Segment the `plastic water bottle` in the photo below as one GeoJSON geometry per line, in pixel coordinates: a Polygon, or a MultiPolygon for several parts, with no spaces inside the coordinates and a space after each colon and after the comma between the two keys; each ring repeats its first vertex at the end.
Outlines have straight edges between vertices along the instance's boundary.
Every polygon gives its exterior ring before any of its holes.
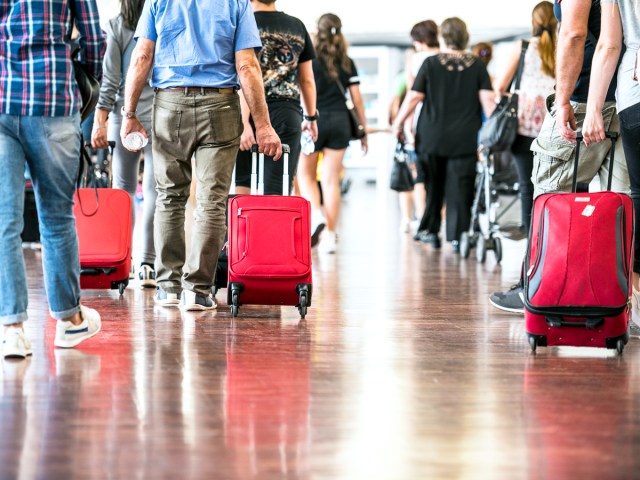
{"type": "Polygon", "coordinates": [[[301,138],[301,149],[302,153],[308,155],[314,152],[315,146],[311,134],[307,131],[303,131],[301,138]]]}
{"type": "Polygon", "coordinates": [[[139,150],[145,147],[148,143],[148,138],[143,135],[142,133],[138,132],[132,132],[125,137],[123,144],[128,150],[135,151],[139,150]]]}

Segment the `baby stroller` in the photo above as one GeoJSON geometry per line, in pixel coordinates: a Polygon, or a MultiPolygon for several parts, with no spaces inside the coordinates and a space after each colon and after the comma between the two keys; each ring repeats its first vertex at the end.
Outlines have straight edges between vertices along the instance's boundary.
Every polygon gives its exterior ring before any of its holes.
{"type": "Polygon", "coordinates": [[[476,178],[476,187],[469,231],[461,233],[460,244],[460,253],[463,258],[469,258],[471,248],[476,248],[476,260],[483,264],[486,260],[488,251],[494,251],[497,264],[502,260],[502,243],[497,234],[500,230],[499,220],[514,204],[518,199],[519,186],[517,182],[517,174],[512,165],[510,152],[490,152],[487,148],[480,146],[479,151],[478,174],[476,178]],[[500,212],[499,194],[514,196],[500,212]]]}

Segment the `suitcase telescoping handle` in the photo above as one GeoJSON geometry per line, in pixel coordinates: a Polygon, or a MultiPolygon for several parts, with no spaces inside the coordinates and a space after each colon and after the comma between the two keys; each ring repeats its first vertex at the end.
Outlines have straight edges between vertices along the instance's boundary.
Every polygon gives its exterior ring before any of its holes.
{"type": "MultiPolygon", "coordinates": [[[[251,192],[252,195],[264,195],[264,153],[259,153],[257,143],[251,146],[252,158],[252,168],[250,180],[251,192]]],[[[282,144],[283,154],[282,160],[283,162],[283,185],[282,196],[289,196],[289,186],[290,182],[289,178],[288,167],[290,148],[288,144],[282,144]]]]}
{"type": "MultiPolygon", "coordinates": [[[[614,132],[605,132],[605,136],[611,140],[611,146],[607,187],[608,191],[612,190],[613,169],[616,141],[618,137],[618,133],[614,132]]],[[[576,136],[576,148],[574,166],[572,188],[572,192],[577,192],[577,187],[578,167],[580,147],[583,140],[583,135],[579,132],[576,136]]]]}

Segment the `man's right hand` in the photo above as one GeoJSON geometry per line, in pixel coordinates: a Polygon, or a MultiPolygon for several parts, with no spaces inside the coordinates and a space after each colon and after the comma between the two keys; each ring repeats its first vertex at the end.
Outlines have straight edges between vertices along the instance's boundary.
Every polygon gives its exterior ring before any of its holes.
{"type": "Polygon", "coordinates": [[[145,138],[149,138],[149,136],[137,117],[129,118],[123,116],[121,129],[120,134],[121,140],[124,146],[125,144],[124,140],[127,135],[133,132],[140,132],[145,138]]]}
{"type": "Polygon", "coordinates": [[[280,139],[274,129],[270,126],[266,126],[256,130],[256,141],[259,148],[259,152],[266,154],[264,155],[272,156],[274,160],[279,160],[282,154],[282,147],[280,139]]]}
{"type": "Polygon", "coordinates": [[[570,103],[560,105],[556,105],[556,121],[562,138],[570,142],[575,143],[576,139],[576,132],[577,128],[574,110],[570,103]]]}

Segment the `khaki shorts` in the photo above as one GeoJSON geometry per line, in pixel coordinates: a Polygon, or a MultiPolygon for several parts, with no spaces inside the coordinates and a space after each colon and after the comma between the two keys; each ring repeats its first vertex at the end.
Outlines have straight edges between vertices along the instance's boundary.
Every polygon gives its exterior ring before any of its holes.
{"type": "MultiPolygon", "coordinates": [[[[534,186],[534,198],[544,193],[571,191],[573,174],[576,145],[563,139],[557,126],[556,121],[555,95],[551,95],[547,100],[547,112],[540,133],[531,146],[534,156],[532,179],[534,186]]],[[[611,148],[611,142],[607,140],[587,147],[581,145],[578,172],[578,183],[590,184],[594,178],[598,175],[600,190],[606,190],[609,170],[609,156],[611,148]]],[[[626,162],[621,142],[619,139],[616,144],[612,185],[612,191],[629,193],[629,179],[626,162]]],[[[619,120],[615,107],[615,102],[605,102],[602,112],[605,130],[619,133],[620,129],[619,120]]],[[[586,113],[586,103],[572,102],[578,130],[581,130],[586,113]]]]}

